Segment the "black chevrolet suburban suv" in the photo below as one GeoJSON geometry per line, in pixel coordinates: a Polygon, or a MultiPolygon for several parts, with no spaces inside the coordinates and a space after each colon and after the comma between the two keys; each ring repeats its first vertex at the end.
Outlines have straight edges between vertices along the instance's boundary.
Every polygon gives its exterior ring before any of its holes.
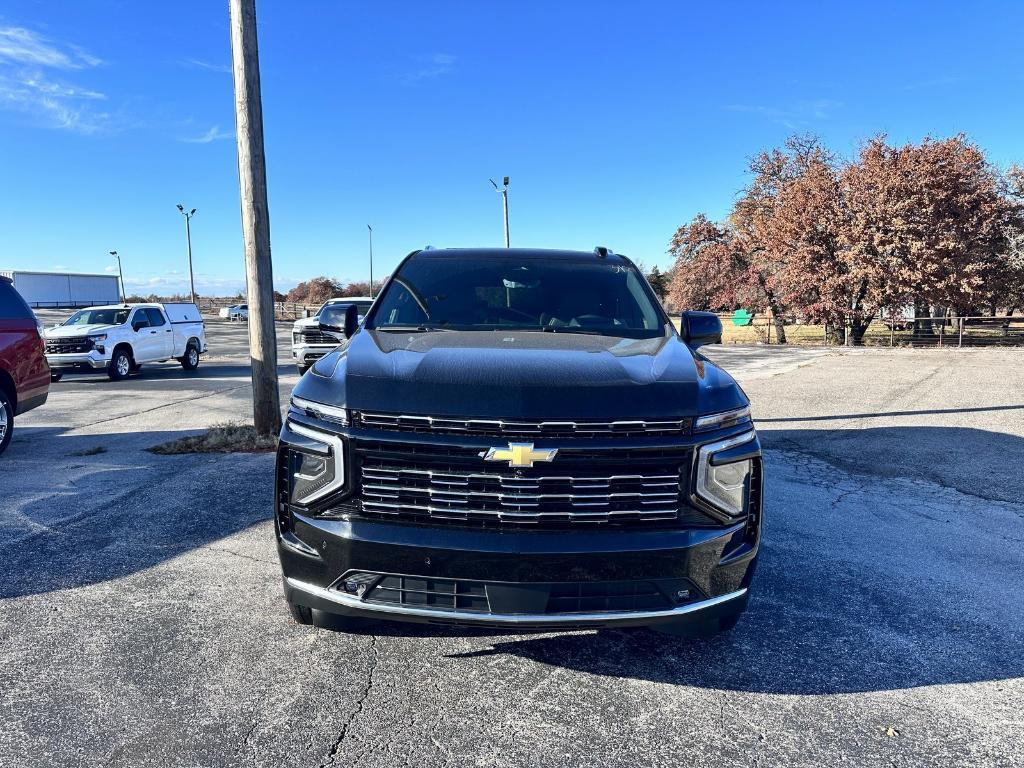
{"type": "Polygon", "coordinates": [[[680,634],[706,634],[731,628],[746,606],[759,545],[762,515],[762,460],[746,397],[731,377],[699,354],[699,345],[720,341],[722,328],[715,314],[686,312],[678,333],[640,272],[628,259],[601,247],[591,252],[520,249],[428,249],[412,253],[398,266],[360,326],[354,309],[323,312],[320,328],[343,341],[315,364],[294,390],[277,454],[274,518],[290,614],[301,623],[357,624],[365,618],[539,630],[645,625],[680,634]]]}

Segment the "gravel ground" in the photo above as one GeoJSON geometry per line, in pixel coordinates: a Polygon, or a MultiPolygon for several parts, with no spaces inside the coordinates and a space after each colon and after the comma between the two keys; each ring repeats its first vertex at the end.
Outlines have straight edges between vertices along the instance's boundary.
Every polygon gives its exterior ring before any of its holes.
{"type": "MultiPolygon", "coordinates": [[[[751,397],[767,453],[765,544],[750,610],[732,633],[707,640],[680,640],[640,630],[514,635],[382,624],[362,636],[294,625],[284,610],[269,513],[272,459],[266,455],[156,456],[141,449],[217,422],[247,416],[249,405],[244,327],[210,323],[211,355],[191,377],[176,366],[146,366],[143,375],[118,385],[96,376],[69,377],[54,386],[48,404],[21,419],[0,471],[0,549],[7,576],[0,591],[0,766],[604,765],[1019,765],[1024,763],[1024,598],[1021,593],[1024,479],[1017,469],[1024,451],[1024,389],[1020,353],[1009,351],[832,351],[724,347],[709,353],[737,376],[751,397]]],[[[281,355],[284,391],[297,380],[281,355]]]]}

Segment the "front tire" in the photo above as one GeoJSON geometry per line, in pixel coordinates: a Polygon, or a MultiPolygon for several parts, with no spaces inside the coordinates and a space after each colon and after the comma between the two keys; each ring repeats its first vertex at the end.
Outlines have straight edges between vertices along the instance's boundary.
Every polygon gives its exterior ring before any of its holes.
{"type": "Polygon", "coordinates": [[[108,376],[111,381],[120,381],[127,378],[131,371],[133,363],[130,353],[125,348],[121,348],[115,350],[108,366],[108,376]]]}
{"type": "Polygon", "coordinates": [[[50,375],[50,379],[52,383],[59,382],[63,376],[63,373],[55,372],[51,371],[50,375]]]}
{"type": "Polygon", "coordinates": [[[189,371],[194,370],[198,367],[200,358],[198,347],[194,343],[189,343],[186,349],[185,354],[181,359],[181,364],[184,370],[189,371]]]}
{"type": "Polygon", "coordinates": [[[5,391],[0,388],[0,454],[4,453],[12,438],[14,423],[14,411],[13,404],[5,391]]]}

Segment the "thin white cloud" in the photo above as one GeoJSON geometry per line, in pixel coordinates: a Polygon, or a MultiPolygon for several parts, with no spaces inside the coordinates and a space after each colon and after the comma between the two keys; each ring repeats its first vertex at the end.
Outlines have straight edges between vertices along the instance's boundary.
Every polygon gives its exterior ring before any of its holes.
{"type": "Polygon", "coordinates": [[[180,61],[183,66],[205,70],[213,72],[229,74],[232,70],[230,65],[207,62],[199,59],[187,58],[180,61]]]}
{"type": "Polygon", "coordinates": [[[185,137],[178,140],[186,143],[205,144],[218,140],[229,139],[234,137],[234,131],[221,131],[219,125],[214,125],[207,131],[199,136],[191,137],[185,137]]]}
{"type": "Polygon", "coordinates": [[[23,27],[8,26],[0,28],[0,107],[30,115],[43,125],[88,134],[114,127],[114,119],[108,111],[98,108],[97,102],[103,102],[107,97],[102,92],[67,81],[53,74],[93,68],[103,64],[102,60],[77,46],[68,44],[62,45],[23,27]]]}
{"type": "Polygon", "coordinates": [[[402,82],[411,84],[439,77],[451,73],[454,69],[456,59],[454,55],[443,53],[435,53],[427,56],[417,57],[418,67],[401,75],[402,82]]]}
{"type": "Polygon", "coordinates": [[[0,60],[5,60],[16,64],[68,70],[96,67],[103,61],[77,46],[71,45],[59,46],[45,37],[25,28],[13,26],[0,27],[0,60]]]}
{"type": "Polygon", "coordinates": [[[68,271],[69,267],[65,265],[54,265],[52,268],[53,271],[68,271]]]}
{"type": "Polygon", "coordinates": [[[759,116],[792,130],[796,130],[805,127],[812,122],[830,119],[832,113],[843,106],[842,102],[829,99],[817,99],[808,101],[801,101],[787,107],[759,104],[749,104],[737,103],[726,105],[724,109],[735,112],[759,116]]]}

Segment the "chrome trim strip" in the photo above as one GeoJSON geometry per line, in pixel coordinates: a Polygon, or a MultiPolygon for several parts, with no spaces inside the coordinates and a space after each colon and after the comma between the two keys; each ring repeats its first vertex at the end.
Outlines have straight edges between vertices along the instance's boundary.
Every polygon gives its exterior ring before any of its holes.
{"type": "Polygon", "coordinates": [[[713,414],[704,415],[697,418],[694,423],[694,431],[707,431],[713,429],[731,426],[750,421],[751,417],[751,413],[749,405],[732,410],[713,414]]]}
{"type": "MultiPolygon", "coordinates": [[[[673,504],[671,508],[632,510],[612,510],[592,512],[575,511],[571,509],[560,511],[526,511],[450,508],[366,499],[362,502],[367,511],[386,513],[392,510],[395,515],[405,511],[426,512],[426,517],[454,517],[454,519],[467,519],[468,515],[482,516],[499,520],[506,518],[528,518],[532,520],[549,517],[564,517],[570,520],[592,518],[596,516],[606,517],[618,517],[630,515],[640,516],[643,521],[670,519],[675,519],[678,515],[677,505],[673,504]]],[[[519,507],[538,506],[535,504],[509,502],[508,506],[519,507]]],[[[603,502],[591,506],[607,506],[603,502]]]]}
{"type": "Polygon", "coordinates": [[[746,588],[698,602],[664,610],[592,613],[539,614],[502,614],[471,612],[452,610],[433,610],[403,606],[393,606],[367,602],[357,597],[311,584],[288,576],[287,581],[290,587],[334,603],[367,612],[417,616],[427,618],[440,618],[468,623],[497,623],[513,625],[529,625],[603,624],[611,622],[679,617],[719,605],[740,598],[746,594],[746,588]]]}
{"type": "Polygon", "coordinates": [[[421,426],[442,431],[473,432],[482,432],[489,429],[498,433],[515,432],[526,432],[543,436],[545,429],[554,431],[570,431],[580,434],[627,434],[631,431],[670,432],[688,432],[692,423],[692,418],[669,420],[630,420],[579,422],[570,420],[548,421],[508,421],[500,419],[487,419],[425,416],[421,415],[375,413],[358,411],[360,423],[368,427],[392,427],[396,428],[421,426]]]}
{"type": "Polygon", "coordinates": [[[328,405],[298,397],[293,395],[290,401],[293,406],[314,416],[344,425],[348,425],[348,413],[346,409],[328,405]]]}
{"type": "Polygon", "coordinates": [[[471,472],[462,473],[454,472],[436,472],[432,470],[424,470],[400,467],[377,467],[364,465],[363,471],[380,472],[394,472],[446,477],[494,479],[512,482],[559,481],[605,483],[609,480],[666,480],[677,481],[678,477],[674,475],[617,475],[588,477],[554,476],[523,477],[521,478],[493,473],[471,472]]]}

